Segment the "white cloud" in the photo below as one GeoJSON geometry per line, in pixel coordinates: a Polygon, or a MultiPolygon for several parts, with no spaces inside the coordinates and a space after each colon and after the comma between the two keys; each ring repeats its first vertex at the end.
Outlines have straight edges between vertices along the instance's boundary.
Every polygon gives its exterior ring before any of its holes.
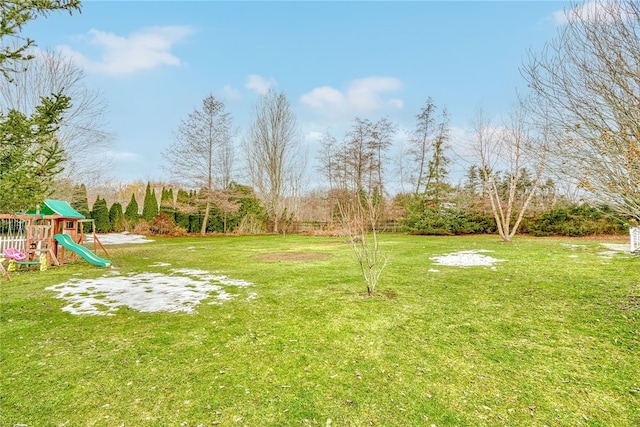
{"type": "MultiPolygon", "coordinates": [[[[552,15],[552,20],[558,25],[565,25],[571,20],[578,19],[590,21],[601,21],[606,22],[612,20],[611,11],[610,7],[606,3],[608,2],[596,1],[588,1],[590,2],[583,3],[573,8],[555,11],[552,15]]],[[[612,10],[618,10],[617,8],[612,10]]]]}
{"type": "Polygon", "coordinates": [[[300,99],[301,103],[311,108],[325,113],[348,112],[354,112],[358,113],[375,111],[389,105],[395,108],[403,108],[403,100],[396,98],[384,100],[382,94],[386,93],[399,91],[403,86],[401,80],[391,77],[384,77],[375,76],[352,80],[344,91],[339,90],[329,86],[318,87],[307,93],[302,95],[300,99]]]}
{"type": "Polygon", "coordinates": [[[237,100],[241,98],[241,96],[239,92],[235,89],[229,85],[225,85],[222,89],[218,91],[218,96],[226,100],[237,100]]]}
{"type": "Polygon", "coordinates": [[[251,74],[253,75],[249,75],[247,81],[245,85],[246,88],[256,91],[258,94],[263,95],[267,93],[271,87],[275,85],[276,83],[275,79],[271,78],[268,79],[256,74],[251,74]]]}
{"type": "Polygon", "coordinates": [[[351,82],[347,92],[349,101],[357,110],[364,111],[373,111],[379,109],[382,105],[380,93],[397,91],[403,86],[399,79],[388,77],[367,77],[369,78],[358,79],[351,82]]]}
{"type": "Polygon", "coordinates": [[[89,31],[87,36],[83,38],[87,44],[96,46],[102,51],[99,59],[93,59],[65,45],[57,47],[61,52],[72,57],[76,62],[89,72],[111,75],[129,75],[141,70],[149,70],[163,65],[178,66],[182,64],[181,60],[171,52],[174,45],[184,40],[195,31],[192,27],[184,26],[165,26],[144,29],[126,36],[122,36],[93,29],[89,31]]]}
{"type": "Polygon", "coordinates": [[[326,106],[338,106],[344,103],[344,96],[340,91],[328,86],[321,87],[315,88],[312,91],[306,94],[302,95],[301,100],[302,103],[311,107],[312,108],[323,108],[326,106]]]}

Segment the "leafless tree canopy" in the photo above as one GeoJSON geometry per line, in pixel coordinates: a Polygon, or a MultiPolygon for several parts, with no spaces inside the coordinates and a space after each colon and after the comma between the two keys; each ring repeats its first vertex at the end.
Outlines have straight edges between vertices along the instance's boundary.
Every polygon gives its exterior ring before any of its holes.
{"type": "Polygon", "coordinates": [[[193,110],[186,119],[182,120],[174,136],[174,142],[163,152],[163,157],[169,164],[168,168],[172,175],[190,188],[204,188],[211,191],[215,188],[223,189],[227,187],[231,179],[231,173],[234,157],[231,136],[231,129],[232,123],[230,114],[225,111],[225,104],[211,95],[203,99],[201,108],[193,110]]]}
{"type": "Polygon", "coordinates": [[[560,28],[557,38],[538,53],[531,53],[522,71],[536,97],[536,104],[532,112],[550,123],[555,142],[550,147],[550,159],[558,172],[563,173],[597,200],[608,204],[620,213],[640,220],[640,3],[633,0],[608,1],[596,0],[586,3],[576,4],[566,12],[566,23],[560,28]]]}
{"type": "Polygon", "coordinates": [[[105,154],[112,142],[112,138],[106,130],[106,103],[100,92],[87,87],[84,82],[84,71],[74,63],[72,59],[52,50],[36,51],[26,71],[11,74],[11,80],[0,78],[0,109],[17,110],[28,116],[33,113],[43,97],[57,92],[71,97],[71,107],[66,111],[64,120],[56,134],[66,153],[63,175],[59,178],[91,183],[107,174],[111,163],[105,154]]]}
{"type": "Polygon", "coordinates": [[[537,192],[543,176],[544,166],[544,158],[535,154],[539,151],[545,152],[545,134],[535,135],[526,122],[523,109],[518,107],[512,110],[510,118],[504,126],[494,127],[489,118],[480,110],[472,121],[472,126],[474,130],[473,147],[480,162],[479,168],[485,194],[489,201],[499,234],[504,241],[510,241],[517,231],[526,211],[537,192]],[[531,180],[528,175],[528,170],[533,170],[536,176],[531,180]],[[522,185],[526,180],[528,185],[522,185]]]}
{"type": "Polygon", "coordinates": [[[163,152],[163,156],[169,164],[168,168],[174,177],[190,188],[199,189],[206,200],[206,206],[201,233],[205,233],[210,208],[212,203],[220,198],[218,190],[223,190],[228,187],[231,181],[231,173],[233,165],[234,153],[231,137],[231,115],[225,111],[225,104],[211,95],[203,99],[201,109],[195,109],[180,124],[174,136],[174,142],[163,152]]]}
{"type": "Polygon", "coordinates": [[[387,162],[387,154],[396,128],[386,117],[374,122],[367,119],[355,118],[350,129],[341,143],[328,133],[322,138],[320,155],[321,171],[325,176],[330,188],[328,195],[331,210],[334,214],[342,233],[346,234],[350,241],[369,295],[373,295],[387,262],[387,257],[379,246],[378,235],[378,228],[386,208],[384,193],[385,181],[385,171],[384,166],[387,162]]]}
{"type": "Polygon", "coordinates": [[[346,190],[353,193],[362,192],[370,195],[376,192],[382,195],[385,185],[385,166],[388,162],[387,155],[396,128],[386,117],[374,122],[367,119],[355,118],[351,128],[346,134],[342,142],[338,143],[332,135],[326,134],[321,141],[322,147],[319,158],[321,165],[321,171],[332,189],[346,190]]]}
{"type": "Polygon", "coordinates": [[[256,192],[262,200],[272,223],[274,232],[279,232],[279,224],[284,214],[287,203],[297,196],[301,179],[306,163],[297,129],[296,118],[284,93],[277,93],[270,91],[259,100],[256,107],[254,120],[250,127],[246,147],[247,162],[249,177],[256,192]]]}

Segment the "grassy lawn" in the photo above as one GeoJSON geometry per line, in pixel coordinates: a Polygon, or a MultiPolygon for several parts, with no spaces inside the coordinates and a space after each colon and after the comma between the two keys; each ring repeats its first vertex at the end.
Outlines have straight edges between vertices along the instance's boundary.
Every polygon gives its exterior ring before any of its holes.
{"type": "Polygon", "coordinates": [[[640,259],[621,254],[606,258],[598,241],[585,240],[517,238],[512,244],[503,244],[494,236],[470,237],[435,237],[384,235],[381,244],[391,258],[375,297],[368,297],[349,245],[339,238],[286,236],[156,239],[155,243],[107,247],[115,268],[106,271],[80,261],[43,272],[16,272],[11,282],[0,282],[0,426],[209,426],[214,425],[281,426],[285,425],[350,426],[640,426],[640,259]],[[253,283],[248,287],[223,286],[232,299],[221,301],[210,298],[197,305],[194,312],[143,312],[123,306],[111,315],[75,315],[62,310],[68,303],[46,287],[68,281],[154,272],[177,276],[176,268],[204,270],[253,283]],[[504,260],[493,267],[436,266],[430,257],[471,249],[492,250],[487,255],[504,260]]]}

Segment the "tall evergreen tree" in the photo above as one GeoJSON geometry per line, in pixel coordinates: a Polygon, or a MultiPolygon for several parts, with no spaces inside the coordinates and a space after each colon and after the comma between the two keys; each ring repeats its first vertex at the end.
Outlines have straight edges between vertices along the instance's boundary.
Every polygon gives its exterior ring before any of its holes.
{"type": "Polygon", "coordinates": [[[157,216],[159,212],[155,189],[151,189],[150,183],[148,183],[146,188],[144,201],[143,206],[142,219],[147,221],[151,221],[157,216]]]}
{"type": "Polygon", "coordinates": [[[119,233],[125,230],[123,209],[121,204],[117,202],[114,202],[109,210],[109,215],[110,227],[111,231],[119,233]]]}
{"type": "Polygon", "coordinates": [[[106,201],[105,199],[101,199],[99,195],[94,203],[91,215],[95,222],[95,227],[97,232],[104,233],[109,232],[110,230],[109,212],[106,201]]]}
{"type": "Polygon", "coordinates": [[[190,197],[189,193],[185,190],[179,189],[177,193],[176,204],[175,216],[175,220],[177,225],[185,230],[190,231],[189,226],[189,218],[192,208],[190,204],[190,197]]]}
{"type": "MultiPolygon", "coordinates": [[[[71,198],[70,205],[78,212],[85,216],[85,218],[90,218],[91,214],[88,203],[86,186],[84,184],[73,186],[73,192],[71,198]]],[[[87,233],[91,231],[91,226],[89,222],[83,224],[83,230],[87,233]]]]}
{"type": "Polygon", "coordinates": [[[173,193],[172,189],[165,189],[164,186],[161,193],[160,212],[163,214],[171,218],[175,219],[175,214],[176,210],[174,206],[174,200],[173,193]]]}
{"type": "Polygon", "coordinates": [[[126,208],[124,215],[125,220],[130,224],[135,225],[139,219],[139,207],[134,193],[132,193],[130,201],[126,208]]]}
{"type": "Polygon", "coordinates": [[[5,114],[0,108],[0,140],[2,144],[0,155],[0,212],[10,212],[35,206],[54,192],[54,179],[63,169],[62,165],[65,158],[65,152],[56,135],[64,116],[64,112],[70,107],[70,97],[53,93],[51,96],[42,98],[42,104],[36,107],[35,112],[29,117],[16,110],[10,110],[5,114]]]}

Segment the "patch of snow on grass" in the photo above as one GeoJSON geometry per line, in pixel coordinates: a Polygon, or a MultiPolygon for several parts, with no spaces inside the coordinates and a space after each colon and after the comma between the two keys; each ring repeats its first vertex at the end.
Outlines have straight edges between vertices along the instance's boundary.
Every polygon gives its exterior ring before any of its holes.
{"type": "Polygon", "coordinates": [[[214,281],[226,286],[247,287],[252,285],[253,283],[238,279],[232,279],[226,276],[213,274],[207,271],[195,269],[172,269],[173,272],[190,276],[196,277],[201,280],[210,281],[214,281]]]}
{"type": "MultiPolygon", "coordinates": [[[[103,244],[107,244],[111,245],[115,244],[148,243],[153,242],[153,240],[149,240],[143,235],[131,234],[127,232],[121,233],[97,234],[98,240],[103,244]]],[[[90,233],[86,238],[87,243],[93,242],[93,237],[90,233]]]]}
{"type": "Polygon", "coordinates": [[[202,270],[175,269],[171,271],[182,275],[166,275],[158,273],[146,273],[106,277],[95,279],[72,279],[68,282],[48,287],[47,289],[58,293],[57,297],[66,300],[70,303],[62,310],[78,315],[112,315],[119,307],[126,306],[142,312],[177,312],[194,313],[197,305],[203,300],[210,298],[215,293],[213,305],[232,299],[234,295],[227,293],[222,286],[251,286],[249,282],[232,279],[222,275],[214,275],[202,270]]]}
{"type": "Polygon", "coordinates": [[[433,260],[438,265],[464,267],[479,266],[492,266],[494,263],[506,261],[501,259],[497,259],[490,256],[479,254],[485,252],[493,252],[486,250],[469,250],[467,251],[461,251],[440,256],[431,257],[428,259],[433,260]]]}
{"type": "Polygon", "coordinates": [[[611,251],[616,252],[630,252],[631,248],[630,244],[622,244],[606,243],[602,243],[602,247],[603,246],[611,251]]]}

